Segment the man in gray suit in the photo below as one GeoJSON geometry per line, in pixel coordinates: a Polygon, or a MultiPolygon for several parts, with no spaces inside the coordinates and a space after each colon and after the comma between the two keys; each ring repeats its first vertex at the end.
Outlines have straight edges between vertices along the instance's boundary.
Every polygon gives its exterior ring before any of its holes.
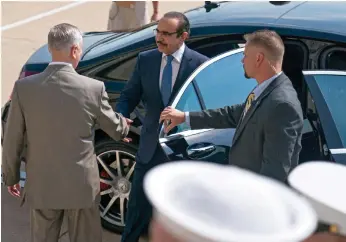
{"type": "Polygon", "coordinates": [[[165,126],[165,132],[169,132],[172,128],[181,123],[186,122],[194,129],[214,128],[219,129],[236,128],[229,156],[230,163],[238,166],[285,182],[289,171],[298,164],[301,142],[303,123],[303,116],[300,102],[290,80],[282,71],[282,65],[284,53],[284,43],[278,34],[272,31],[262,30],[244,36],[246,40],[243,63],[246,78],[254,78],[259,83],[249,95],[245,103],[213,110],[185,113],[170,107],[166,108],[161,114],[160,121],[165,120],[165,124],[171,123],[165,126]]]}
{"type": "Polygon", "coordinates": [[[3,179],[11,194],[15,196],[20,196],[18,183],[20,179],[20,157],[24,144],[27,143],[26,160],[26,166],[27,178],[22,198],[28,201],[31,208],[31,242],[57,242],[64,215],[68,221],[68,230],[71,242],[102,242],[102,233],[98,207],[100,187],[98,169],[93,143],[96,124],[115,140],[125,139],[129,129],[129,121],[120,115],[114,112],[108,102],[108,97],[103,83],[80,75],[75,71],[82,54],[82,35],[78,28],[69,24],[59,24],[51,29],[48,35],[48,46],[53,60],[43,72],[17,81],[14,86],[3,146],[2,167],[3,179]]]}

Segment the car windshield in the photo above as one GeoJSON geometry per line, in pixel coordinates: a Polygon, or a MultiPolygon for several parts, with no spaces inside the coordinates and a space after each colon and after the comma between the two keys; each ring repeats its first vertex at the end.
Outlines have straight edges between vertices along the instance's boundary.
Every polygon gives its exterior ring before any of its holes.
{"type": "Polygon", "coordinates": [[[330,112],[334,121],[342,142],[344,148],[346,145],[346,122],[345,115],[346,93],[346,75],[315,75],[315,79],[321,91],[330,112]]]}

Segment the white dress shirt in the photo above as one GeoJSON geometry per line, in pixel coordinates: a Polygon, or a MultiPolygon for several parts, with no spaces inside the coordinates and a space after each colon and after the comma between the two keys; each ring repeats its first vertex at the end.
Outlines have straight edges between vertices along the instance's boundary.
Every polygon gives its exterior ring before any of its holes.
{"type": "MultiPolygon", "coordinates": [[[[179,70],[182,59],[185,49],[185,44],[183,43],[181,47],[175,52],[172,54],[173,58],[172,63],[172,91],[176,80],[179,70]]],[[[162,54],[162,58],[160,70],[160,80],[159,85],[161,90],[161,87],[163,71],[166,65],[167,61],[167,55],[163,53],[162,54]]]]}

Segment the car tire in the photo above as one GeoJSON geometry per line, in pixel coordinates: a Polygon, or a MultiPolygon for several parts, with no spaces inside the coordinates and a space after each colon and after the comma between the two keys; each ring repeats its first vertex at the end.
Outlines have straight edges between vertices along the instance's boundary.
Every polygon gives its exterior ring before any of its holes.
{"type": "Polygon", "coordinates": [[[135,155],[137,151],[137,147],[135,145],[122,142],[118,142],[110,139],[106,139],[95,142],[95,150],[97,157],[97,161],[99,169],[100,180],[101,200],[99,207],[100,211],[101,223],[104,228],[112,232],[120,234],[124,231],[128,199],[131,189],[131,185],[135,164],[135,155]]]}

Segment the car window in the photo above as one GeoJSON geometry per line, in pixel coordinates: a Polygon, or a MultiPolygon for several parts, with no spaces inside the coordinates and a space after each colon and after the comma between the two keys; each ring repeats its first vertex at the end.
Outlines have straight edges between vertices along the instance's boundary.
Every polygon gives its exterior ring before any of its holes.
{"type": "Polygon", "coordinates": [[[186,43],[188,47],[210,58],[212,58],[220,54],[236,49],[244,47],[245,43],[245,41],[242,35],[238,35],[233,33],[234,34],[224,35],[222,34],[203,37],[198,37],[189,39],[186,43]]]}
{"type": "MultiPolygon", "coordinates": [[[[249,79],[245,78],[243,67],[241,61],[243,57],[243,52],[241,51],[234,54],[227,53],[217,57],[203,68],[194,73],[194,77],[190,77],[188,80],[193,79],[184,91],[175,108],[184,112],[198,111],[202,111],[202,105],[198,97],[201,97],[206,109],[213,109],[238,104],[244,102],[247,96],[256,85],[256,81],[253,79],[249,79]],[[199,94],[197,96],[197,89],[199,94]]],[[[178,126],[178,129],[171,133],[171,134],[184,131],[190,129],[185,123],[178,126]]]]}
{"type": "Polygon", "coordinates": [[[346,70],[346,50],[339,49],[337,50],[336,50],[329,52],[325,59],[325,65],[326,69],[335,70],[346,70]]]}
{"type": "Polygon", "coordinates": [[[130,57],[119,61],[115,64],[106,68],[103,70],[97,73],[97,77],[99,77],[107,80],[124,81],[128,81],[130,78],[134,70],[137,58],[137,55],[130,57]]]}
{"type": "Polygon", "coordinates": [[[229,41],[226,41],[222,42],[215,42],[204,45],[198,47],[197,46],[195,50],[200,53],[211,58],[228,51],[235,49],[240,48],[242,44],[233,43],[229,41]]]}
{"type": "MultiPolygon", "coordinates": [[[[192,83],[190,83],[184,92],[179,101],[177,104],[176,109],[183,111],[183,112],[200,111],[202,110],[197,94],[194,87],[192,83]]],[[[186,123],[182,123],[184,124],[179,125],[175,131],[174,133],[176,133],[181,132],[186,130],[190,130],[190,128],[186,123]]]]}
{"type": "Polygon", "coordinates": [[[315,78],[316,82],[320,89],[330,112],[335,123],[337,129],[342,141],[344,148],[346,145],[346,121],[345,117],[346,91],[346,77],[342,75],[316,75],[315,78]]]}
{"type": "Polygon", "coordinates": [[[204,102],[206,109],[213,109],[236,104],[243,103],[250,92],[257,84],[254,79],[247,79],[244,74],[243,65],[241,61],[243,57],[243,51],[235,54],[224,57],[210,64],[196,75],[195,79],[194,77],[204,102]]]}

